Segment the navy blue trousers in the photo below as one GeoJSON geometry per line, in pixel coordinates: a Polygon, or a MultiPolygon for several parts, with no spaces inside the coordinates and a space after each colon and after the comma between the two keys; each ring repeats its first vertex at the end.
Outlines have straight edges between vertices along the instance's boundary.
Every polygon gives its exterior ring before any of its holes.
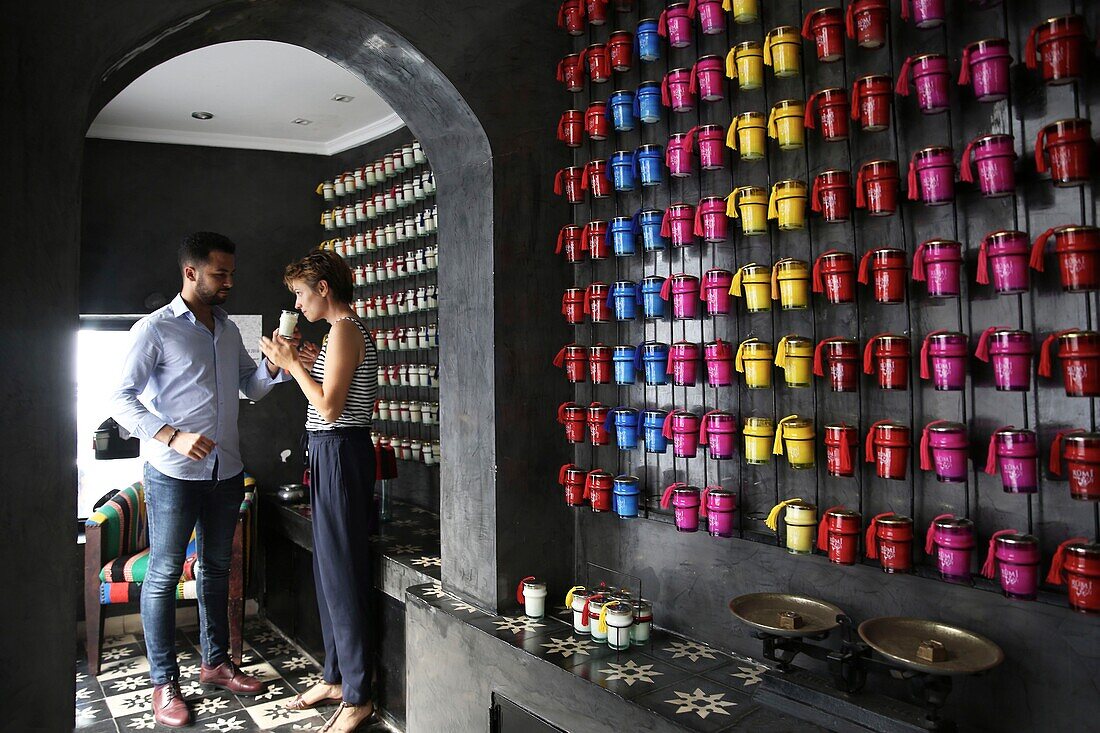
{"type": "Polygon", "coordinates": [[[311,433],[308,438],[314,550],[313,567],[325,652],[323,679],[330,684],[342,684],[343,700],[351,705],[366,704],[371,698],[371,685],[375,651],[372,600],[373,588],[369,538],[373,521],[375,470],[375,454],[368,428],[345,428],[311,433]]]}

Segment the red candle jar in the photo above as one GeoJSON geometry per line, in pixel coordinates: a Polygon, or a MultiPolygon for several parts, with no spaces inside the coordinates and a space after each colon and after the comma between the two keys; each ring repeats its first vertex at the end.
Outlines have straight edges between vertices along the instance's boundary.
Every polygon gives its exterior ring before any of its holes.
{"type": "Polygon", "coordinates": [[[951,203],[954,199],[955,164],[952,149],[944,146],[933,146],[916,151],[911,158],[908,179],[908,199],[914,201],[922,201],[925,205],[934,206],[951,203]]]}
{"type": "Polygon", "coordinates": [[[708,102],[721,101],[725,96],[724,63],[722,58],[716,55],[707,55],[699,58],[692,67],[691,71],[689,91],[703,101],[708,102]]]}
{"type": "Polygon", "coordinates": [[[631,32],[621,30],[611,33],[607,45],[612,69],[619,72],[626,72],[631,69],[633,61],[633,37],[631,32]]]}
{"type": "Polygon", "coordinates": [[[979,137],[971,141],[964,150],[961,162],[961,180],[970,183],[977,181],[982,195],[990,198],[1011,195],[1015,189],[1015,181],[1014,166],[1016,158],[1013,135],[993,134],[979,137]],[[976,180],[974,173],[975,166],[977,170],[976,180]]]}
{"type": "Polygon", "coordinates": [[[895,93],[900,96],[908,96],[910,75],[916,88],[918,108],[924,114],[929,115],[943,113],[950,107],[949,90],[950,77],[947,57],[943,54],[932,53],[907,57],[901,67],[895,93]]]}
{"type": "Polygon", "coordinates": [[[575,225],[565,225],[559,232],[555,250],[555,254],[560,254],[563,250],[567,262],[575,264],[584,261],[584,253],[586,249],[584,245],[582,237],[583,227],[575,225]]]}
{"type": "Polygon", "coordinates": [[[612,322],[612,309],[607,306],[606,301],[610,286],[601,282],[590,283],[585,290],[585,314],[589,315],[592,323],[599,323],[612,322]]]}
{"type": "Polygon", "coordinates": [[[828,142],[837,142],[847,140],[849,132],[849,99],[847,89],[837,87],[824,89],[813,93],[807,101],[805,108],[804,125],[807,129],[814,129],[816,125],[816,120],[820,119],[822,141],[828,142]]]}
{"type": "Polygon", "coordinates": [[[829,561],[836,564],[847,565],[854,565],[859,554],[859,536],[861,532],[861,516],[858,512],[840,507],[831,507],[824,512],[819,526],[817,541],[819,550],[826,552],[829,561]]]}
{"type": "Polygon", "coordinates": [[[610,445],[611,441],[611,434],[605,427],[608,414],[611,408],[599,402],[593,402],[587,409],[587,424],[589,435],[589,440],[592,446],[599,446],[610,445]]]}
{"type": "Polygon", "coordinates": [[[868,529],[866,541],[868,558],[878,558],[883,570],[888,573],[906,573],[912,570],[913,531],[913,522],[911,518],[888,512],[873,518],[868,529]]]}
{"type": "Polygon", "coordinates": [[[942,298],[958,297],[961,293],[961,278],[960,274],[962,263],[961,243],[950,240],[928,240],[920,244],[914,254],[912,276],[914,281],[926,282],[929,297],[942,298]]]}
{"type": "Polygon", "coordinates": [[[824,294],[827,302],[831,304],[851,303],[855,301],[855,283],[856,267],[855,258],[853,254],[830,249],[818,256],[812,270],[812,287],[814,292],[824,294]]]}
{"type": "Polygon", "coordinates": [[[1085,70],[1088,52],[1085,19],[1078,15],[1067,15],[1049,19],[1033,28],[1028,35],[1025,50],[1025,61],[1028,69],[1035,70],[1041,63],[1041,71],[1044,82],[1049,85],[1059,85],[1069,83],[1081,77],[1085,70]]]}
{"type": "Polygon", "coordinates": [[[831,223],[848,221],[851,217],[852,198],[850,174],[848,170],[834,169],[828,169],[820,173],[815,177],[811,191],[811,206],[812,210],[821,214],[824,221],[831,223]]]}
{"type": "Polygon", "coordinates": [[[611,249],[607,238],[608,225],[606,221],[596,220],[588,223],[582,228],[581,236],[582,248],[588,251],[590,259],[595,261],[609,259],[611,249]]]}
{"type": "Polygon", "coordinates": [[[612,347],[600,344],[588,348],[588,364],[590,381],[594,384],[604,384],[611,383],[612,367],[612,347]]]}
{"type": "Polygon", "coordinates": [[[711,316],[729,314],[732,308],[732,297],[729,292],[733,277],[733,272],[720,268],[712,268],[704,273],[701,288],[700,297],[706,305],[706,313],[711,316]]]}
{"type": "Polygon", "coordinates": [[[1041,173],[1050,172],[1053,185],[1059,187],[1077,186],[1088,182],[1090,175],[1089,161],[1093,147],[1090,121],[1086,119],[1074,118],[1057,121],[1042,128],[1037,137],[1035,147],[1035,159],[1037,171],[1041,173]]]}
{"type": "Polygon", "coordinates": [[[607,113],[606,103],[602,101],[592,101],[585,111],[584,122],[585,131],[592,140],[601,141],[607,139],[610,134],[611,125],[607,113]]]}
{"type": "Polygon", "coordinates": [[[584,173],[584,166],[569,166],[558,171],[555,177],[553,190],[556,195],[564,195],[567,202],[571,204],[579,204],[584,202],[584,188],[582,184],[584,173]]]}
{"type": "Polygon", "coordinates": [[[563,0],[559,8],[557,19],[557,23],[558,27],[564,29],[570,35],[578,36],[585,34],[585,5],[584,0],[563,0]]]}
{"type": "Polygon", "coordinates": [[[590,80],[594,83],[602,83],[608,81],[611,75],[611,59],[606,45],[601,43],[591,44],[580,54],[587,65],[590,80]]]}
{"type": "Polygon", "coordinates": [[[995,326],[984,330],[980,336],[975,355],[977,359],[986,362],[992,362],[995,388],[999,391],[1029,391],[1031,384],[1031,364],[1033,349],[1031,332],[995,326]]]}
{"type": "Polygon", "coordinates": [[[871,425],[865,440],[865,461],[875,464],[877,476],[884,479],[905,480],[909,461],[910,441],[910,430],[907,426],[884,419],[871,425]]]}
{"type": "Polygon", "coordinates": [[[563,295],[562,306],[562,313],[568,324],[575,325],[583,323],[584,319],[585,293],[585,289],[573,287],[566,289],[563,295]]]}
{"type": "Polygon", "coordinates": [[[892,80],[890,76],[873,74],[857,78],[852,88],[850,117],[859,122],[863,132],[876,132],[888,129],[890,122],[890,107],[893,90],[892,80]]]}
{"type": "Polygon", "coordinates": [[[864,374],[877,374],[878,386],[882,389],[907,390],[909,380],[910,342],[908,337],[885,333],[871,337],[863,350],[864,374]]]}
{"type": "Polygon", "coordinates": [[[611,194],[612,184],[608,176],[607,160],[592,160],[584,165],[581,181],[582,189],[588,190],[594,198],[608,198],[611,194]]]}
{"type": "Polygon", "coordinates": [[[607,8],[608,4],[607,0],[586,0],[586,11],[589,23],[594,26],[598,26],[603,25],[607,22],[608,16],[607,8]]]}
{"type": "Polygon", "coordinates": [[[1058,258],[1060,279],[1063,289],[1068,292],[1086,292],[1100,289],[1100,229],[1090,226],[1063,226],[1049,229],[1044,232],[1035,240],[1031,252],[1030,263],[1032,268],[1040,272],[1044,271],[1043,251],[1049,238],[1053,235],[1055,241],[1054,250],[1058,258]]]}
{"type": "Polygon", "coordinates": [[[677,68],[669,71],[662,80],[661,86],[662,104],[677,113],[685,113],[694,110],[696,105],[696,95],[692,88],[692,72],[690,68],[677,68]]]}
{"type": "Polygon", "coordinates": [[[860,363],[860,352],[857,340],[843,337],[832,337],[820,341],[815,348],[813,366],[814,375],[825,378],[827,372],[830,389],[835,392],[855,392],[858,386],[860,363]]]}
{"type": "Polygon", "coordinates": [[[967,45],[963,51],[958,85],[972,85],[977,102],[990,102],[999,101],[1007,97],[1010,85],[1010,68],[1012,60],[1007,39],[1000,38],[982,40],[967,45]]]}
{"type": "Polygon", "coordinates": [[[1026,233],[1013,230],[1001,230],[988,234],[983,240],[979,248],[976,279],[979,284],[985,285],[990,283],[990,270],[992,270],[992,283],[995,292],[999,294],[1025,292],[1030,288],[1028,269],[1029,252],[1031,246],[1026,233]]]}
{"type": "Polygon", "coordinates": [[[560,60],[557,68],[556,77],[559,82],[565,87],[566,91],[573,93],[582,91],[584,87],[583,78],[584,65],[582,56],[579,52],[567,55],[560,60]]]}
{"type": "Polygon", "coordinates": [[[559,470],[558,482],[564,488],[566,506],[579,506],[584,504],[584,497],[583,497],[586,472],[573,464],[564,464],[559,470]]]}
{"type": "Polygon", "coordinates": [[[706,365],[707,379],[707,386],[714,387],[731,386],[733,382],[733,349],[730,343],[719,339],[704,344],[704,357],[706,365]]]}
{"type": "Polygon", "coordinates": [[[564,426],[566,439],[572,443],[583,443],[585,438],[586,408],[573,402],[566,402],[558,407],[558,422],[564,426]]]}
{"type": "Polygon", "coordinates": [[[1066,395],[1073,397],[1100,397],[1100,332],[1071,329],[1054,333],[1047,337],[1042,344],[1038,373],[1043,377],[1052,377],[1051,350],[1054,340],[1058,340],[1058,352],[1066,395]]]}
{"type": "Polygon", "coordinates": [[[697,371],[700,354],[699,346],[695,343],[686,341],[678,341],[670,345],[666,372],[671,378],[673,386],[695,386],[697,379],[697,371]]]}
{"type": "Polygon", "coordinates": [[[1050,570],[1046,579],[1048,583],[1060,585],[1064,583],[1068,584],[1068,599],[1070,607],[1076,611],[1089,614],[1100,613],[1100,545],[1089,543],[1085,537],[1076,537],[1061,543],[1053,558],[1050,570]]]}
{"type": "Polygon", "coordinates": [[[1065,473],[1069,479],[1070,494],[1073,499],[1088,501],[1100,501],[1100,433],[1072,433],[1063,435],[1062,442],[1064,447],[1063,460],[1065,473]]]}
{"type": "Polygon", "coordinates": [[[856,41],[860,47],[872,49],[880,48],[885,44],[888,30],[889,16],[889,3],[885,0],[853,0],[847,8],[846,21],[847,37],[856,41]]]}
{"type": "Polygon", "coordinates": [[[559,350],[553,360],[553,366],[560,368],[564,367],[567,380],[572,383],[585,383],[587,371],[587,347],[570,343],[559,350]]]}
{"type": "Polygon", "coordinates": [[[801,32],[803,37],[814,42],[818,61],[823,62],[834,62],[840,60],[844,57],[844,16],[842,10],[837,7],[825,7],[806,13],[801,32]]]}
{"type": "Polygon", "coordinates": [[[838,477],[853,477],[858,459],[857,448],[859,440],[857,431],[855,427],[841,423],[825,425],[824,443],[826,451],[826,465],[828,475],[838,477]]]}
{"type": "Polygon", "coordinates": [[[906,290],[906,276],[908,269],[905,251],[893,248],[880,248],[866,252],[861,259],[858,276],[859,282],[865,284],[873,283],[873,296],[875,301],[882,304],[891,304],[904,303],[906,290]]]}
{"type": "Polygon", "coordinates": [[[562,114],[557,127],[557,139],[562,142],[568,147],[573,148],[578,147],[582,144],[583,118],[582,113],[578,110],[567,110],[562,114]]]}
{"type": "Polygon", "coordinates": [[[614,482],[613,474],[598,469],[589,472],[586,477],[583,498],[590,500],[593,512],[603,512],[610,511],[612,507],[612,498],[614,482]]]}
{"type": "Polygon", "coordinates": [[[898,204],[899,180],[899,167],[896,160],[874,160],[863,164],[858,171],[855,187],[856,191],[856,207],[867,211],[870,216],[888,216],[896,213],[898,204]]]}

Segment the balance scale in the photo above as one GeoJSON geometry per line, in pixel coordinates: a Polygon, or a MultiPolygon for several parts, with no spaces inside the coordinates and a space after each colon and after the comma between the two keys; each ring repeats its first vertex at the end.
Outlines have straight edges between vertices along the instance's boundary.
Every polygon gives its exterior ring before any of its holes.
{"type": "Polygon", "coordinates": [[[778,664],[778,670],[766,673],[756,700],[839,731],[880,731],[902,733],[957,730],[954,723],[940,715],[955,676],[980,674],[1001,664],[1005,654],[993,641],[972,632],[936,621],[904,617],[872,618],[858,625],[858,640],[853,633],[854,622],[837,606],[814,598],[780,593],[757,593],[737,597],[728,604],[736,619],[754,629],[753,636],[763,642],[763,657],[778,664]],[[905,681],[918,706],[876,694],[861,693],[870,672],[905,681]],[[819,676],[791,665],[799,653],[827,663],[833,684],[819,676]],[[840,627],[842,636],[839,650],[818,644],[840,627]]]}

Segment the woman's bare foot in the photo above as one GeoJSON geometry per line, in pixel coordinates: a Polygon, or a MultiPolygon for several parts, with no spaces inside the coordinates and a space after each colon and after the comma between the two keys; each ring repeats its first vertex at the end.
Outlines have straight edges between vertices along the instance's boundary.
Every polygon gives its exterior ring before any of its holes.
{"type": "Polygon", "coordinates": [[[286,703],[285,707],[292,710],[305,710],[310,709],[322,703],[339,701],[342,696],[341,686],[321,681],[310,688],[305,692],[296,696],[286,703]]]}
{"type": "Polygon", "coordinates": [[[322,733],[352,733],[357,730],[360,725],[364,723],[372,716],[374,711],[372,702],[368,702],[361,705],[351,705],[342,702],[334,714],[322,729],[322,733]]]}

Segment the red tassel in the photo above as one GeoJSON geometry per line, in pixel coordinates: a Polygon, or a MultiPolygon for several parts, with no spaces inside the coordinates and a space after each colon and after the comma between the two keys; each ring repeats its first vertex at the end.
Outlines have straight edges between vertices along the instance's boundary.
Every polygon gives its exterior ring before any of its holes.
{"type": "Polygon", "coordinates": [[[666,374],[671,376],[674,372],[674,349],[670,347],[666,364],[666,374]]]}
{"type": "Polygon", "coordinates": [[[863,359],[863,369],[865,374],[872,374],[874,371],[874,362],[873,349],[876,339],[885,334],[880,334],[877,336],[871,337],[866,344],[864,348],[863,359]]]}
{"type": "Polygon", "coordinates": [[[988,238],[982,240],[978,251],[976,280],[978,284],[985,285],[989,284],[990,280],[989,273],[988,250],[988,238]]]}
{"type": "Polygon", "coordinates": [[[706,519],[708,515],[707,510],[707,498],[709,495],[712,488],[711,486],[706,486],[702,492],[700,500],[699,516],[706,519]]]}
{"type": "Polygon", "coordinates": [[[702,207],[698,206],[695,211],[693,232],[696,237],[702,237],[704,234],[702,219],[703,213],[702,207]]]}
{"type": "Polygon", "coordinates": [[[920,466],[921,470],[927,471],[933,468],[929,440],[929,431],[932,426],[946,421],[940,420],[936,420],[926,425],[922,431],[919,444],[920,466]]]}
{"type": "Polygon", "coordinates": [[[564,409],[574,403],[568,402],[563,402],[559,407],[557,411],[557,419],[559,423],[564,423],[564,409]]]}
{"type": "Polygon", "coordinates": [[[1047,163],[1044,154],[1044,146],[1048,128],[1044,127],[1039,131],[1035,145],[1034,152],[1036,167],[1038,173],[1043,173],[1047,172],[1047,163]]]}
{"type": "Polygon", "coordinates": [[[690,68],[689,89],[690,93],[694,95],[698,90],[698,80],[697,75],[698,61],[690,68]]]}
{"type": "Polygon", "coordinates": [[[926,533],[925,542],[925,553],[929,555],[933,552],[934,546],[934,528],[936,522],[942,519],[952,518],[954,516],[950,514],[942,514],[933,518],[926,533]]]}
{"type": "Polygon", "coordinates": [[[662,238],[669,238],[671,233],[670,223],[671,207],[665,211],[662,217],[660,232],[662,238]]]}
{"type": "Polygon", "coordinates": [[[566,472],[571,468],[576,468],[575,464],[570,463],[566,463],[561,466],[559,470],[558,479],[558,484],[564,485],[565,477],[566,472]]]}
{"type": "Polygon", "coordinates": [[[524,602],[524,596],[523,591],[524,583],[529,580],[534,580],[536,576],[525,576],[519,583],[517,587],[516,596],[518,603],[523,604],[524,602]]]}
{"type": "Polygon", "coordinates": [[[583,304],[583,314],[592,314],[591,301],[591,290],[592,286],[590,283],[585,289],[583,304]]]}
{"type": "Polygon", "coordinates": [[[1058,476],[1062,476],[1062,448],[1065,435],[1083,432],[1083,429],[1070,429],[1057,432],[1050,448],[1048,467],[1052,474],[1058,476]]]}
{"type": "Polygon", "coordinates": [[[1035,239],[1032,246],[1029,262],[1031,268],[1039,272],[1044,272],[1044,252],[1047,241],[1054,232],[1057,227],[1052,227],[1046,230],[1035,239]]]}
{"type": "Polygon", "coordinates": [[[1008,426],[1003,426],[994,431],[991,436],[987,453],[987,458],[985,466],[983,470],[988,475],[996,475],[998,463],[997,444],[997,434],[1004,430],[1015,429],[1010,425],[1008,426]]]}
{"type": "Polygon", "coordinates": [[[870,276],[869,269],[871,257],[873,256],[875,250],[870,250],[863,255],[860,261],[857,280],[862,284],[868,284],[870,281],[870,276]]]}
{"type": "Polygon", "coordinates": [[[1025,46],[1025,61],[1026,67],[1030,70],[1035,70],[1037,67],[1036,36],[1040,26],[1033,27],[1028,35],[1025,46]]]}
{"type": "Polygon", "coordinates": [[[667,37],[668,33],[667,20],[667,9],[661,12],[658,19],[658,34],[662,37],[667,37]]]}
{"type": "Polygon", "coordinates": [[[589,190],[590,172],[593,167],[593,162],[590,161],[584,165],[582,172],[581,183],[581,189],[585,191],[589,190]]]}
{"type": "Polygon", "coordinates": [[[662,79],[660,87],[661,89],[661,97],[663,106],[670,107],[669,84],[668,74],[662,79]]]}
{"type": "Polygon", "coordinates": [[[558,82],[564,82],[565,79],[564,74],[564,68],[565,60],[564,58],[558,62],[556,73],[556,78],[558,82]]]}
{"type": "Polygon", "coordinates": [[[660,292],[660,296],[662,300],[668,301],[670,297],[671,286],[673,279],[677,276],[673,275],[666,279],[663,283],[660,292]]]}
{"type": "Polygon", "coordinates": [[[919,355],[920,367],[920,378],[926,380],[931,378],[929,354],[930,339],[934,336],[943,333],[947,331],[943,329],[939,329],[928,334],[923,341],[919,355]]]}
{"type": "Polygon", "coordinates": [[[816,123],[815,116],[815,105],[820,92],[813,92],[806,102],[804,114],[804,127],[808,129],[815,129],[816,123]]]}
{"type": "Polygon", "coordinates": [[[818,525],[817,538],[817,548],[824,553],[828,551],[827,521],[829,513],[835,510],[842,509],[843,505],[837,505],[826,509],[823,513],[818,525]]]}
{"type": "Polygon", "coordinates": [[[562,347],[556,355],[552,360],[553,366],[560,368],[564,362],[564,358],[566,347],[562,347]]]}
{"type": "Polygon", "coordinates": [[[677,410],[671,410],[666,416],[663,422],[662,429],[662,435],[667,439],[672,439],[673,436],[672,431],[672,419],[677,412],[677,410]]]}
{"type": "MultiPolygon", "coordinates": [[[[860,99],[858,91],[860,82],[857,80],[853,84],[851,101],[850,116],[852,120],[859,120],[859,103],[860,99]]],[[[851,11],[852,7],[850,5],[848,11],[851,11]]]]}
{"type": "Polygon", "coordinates": [[[1003,326],[991,326],[983,331],[980,337],[976,348],[975,357],[980,360],[988,363],[990,359],[988,346],[988,342],[991,334],[995,331],[1007,328],[1003,326]]]}
{"type": "Polygon", "coordinates": [[[995,577],[996,571],[995,543],[997,538],[1004,535],[1017,533],[1016,529],[1004,529],[994,532],[990,537],[986,559],[980,571],[982,576],[987,578],[991,578],[995,577]]]}
{"type": "Polygon", "coordinates": [[[670,499],[673,491],[678,487],[687,485],[681,481],[668,485],[662,494],[660,501],[660,506],[666,509],[668,508],[670,499]]]}
{"type": "Polygon", "coordinates": [[[847,37],[850,39],[855,40],[854,5],[856,4],[852,1],[847,8],[845,16],[845,24],[847,37]]]}
{"type": "Polygon", "coordinates": [[[958,84],[964,86],[970,84],[970,57],[973,46],[972,44],[965,47],[962,54],[961,61],[960,74],[958,78],[958,84]]]}
{"type": "Polygon", "coordinates": [[[1052,355],[1051,351],[1054,343],[1060,336],[1070,331],[1059,331],[1051,334],[1043,341],[1040,351],[1040,358],[1038,368],[1038,375],[1048,378],[1052,376],[1052,355]]]}
{"type": "Polygon", "coordinates": [[[920,151],[917,151],[911,158],[907,178],[908,192],[907,190],[908,199],[914,201],[920,199],[920,191],[918,183],[918,178],[915,163],[920,151]]]}
{"type": "Polygon", "coordinates": [[[811,210],[820,213],[821,211],[821,204],[819,199],[820,189],[820,176],[816,176],[814,180],[811,189],[810,200],[811,210]]]}
{"type": "Polygon", "coordinates": [[[926,243],[922,242],[918,247],[914,255],[913,262],[912,275],[913,281],[923,282],[926,280],[926,276],[924,264],[924,254],[926,247],[926,243]]]}
{"type": "Polygon", "coordinates": [[[1084,537],[1073,537],[1061,543],[1058,547],[1052,558],[1052,562],[1048,573],[1046,577],[1046,582],[1055,585],[1061,585],[1065,583],[1063,573],[1065,554],[1066,548],[1071,544],[1088,542],[1088,538],[1084,537]]]}
{"type": "MultiPolygon", "coordinates": [[[[895,93],[900,96],[908,96],[909,92],[909,76],[913,57],[909,56],[904,61],[899,71],[897,83],[895,87],[895,93]]],[[[902,11],[902,16],[905,20],[905,9],[907,4],[903,0],[902,11]]]]}
{"type": "Polygon", "coordinates": [[[885,512],[873,517],[867,529],[865,539],[866,557],[872,559],[878,559],[878,549],[875,540],[875,536],[878,520],[890,516],[894,516],[894,512],[885,512]]]}
{"type": "Polygon", "coordinates": [[[563,190],[562,186],[563,180],[564,169],[560,169],[556,174],[554,180],[553,190],[556,195],[561,195],[563,190]]]}
{"type": "MultiPolygon", "coordinates": [[[[863,165],[859,170],[857,174],[855,189],[856,199],[856,208],[861,209],[866,208],[866,197],[864,183],[864,177],[867,165],[863,165]]],[[[860,282],[868,282],[861,274],[860,282]]],[[[861,265],[861,273],[864,272],[861,265]]]]}
{"type": "MultiPolygon", "coordinates": [[[[823,280],[821,271],[822,267],[822,260],[825,255],[834,253],[838,250],[832,249],[819,256],[815,261],[812,268],[812,291],[816,293],[820,293],[824,291],[823,284],[823,280]]],[[[817,181],[815,178],[814,189],[814,200],[816,205],[817,181]]],[[[819,206],[814,210],[820,210],[819,206]]]]}
{"type": "Polygon", "coordinates": [[[823,350],[828,343],[839,340],[838,337],[831,337],[818,342],[815,348],[813,358],[813,375],[820,377],[824,377],[823,358],[823,350]]]}
{"type": "Polygon", "coordinates": [[[910,14],[910,0],[901,0],[900,16],[902,20],[909,20],[910,14]]]}
{"type": "Polygon", "coordinates": [[[839,450],[840,448],[840,455],[838,465],[840,472],[845,474],[851,472],[853,468],[851,461],[851,448],[848,427],[845,423],[841,423],[843,430],[841,430],[839,450]]]}
{"type": "Polygon", "coordinates": [[[563,247],[563,243],[565,228],[563,227],[559,232],[557,239],[557,243],[554,252],[556,254],[560,254],[563,247]]]}
{"type": "Polygon", "coordinates": [[[960,163],[960,180],[969,183],[973,183],[972,163],[971,159],[972,151],[975,141],[971,141],[964,149],[960,163]]]}
{"type": "Polygon", "coordinates": [[[870,463],[875,463],[875,454],[873,440],[875,429],[880,425],[889,422],[889,420],[878,420],[869,427],[865,440],[864,453],[865,462],[870,463]]]}

